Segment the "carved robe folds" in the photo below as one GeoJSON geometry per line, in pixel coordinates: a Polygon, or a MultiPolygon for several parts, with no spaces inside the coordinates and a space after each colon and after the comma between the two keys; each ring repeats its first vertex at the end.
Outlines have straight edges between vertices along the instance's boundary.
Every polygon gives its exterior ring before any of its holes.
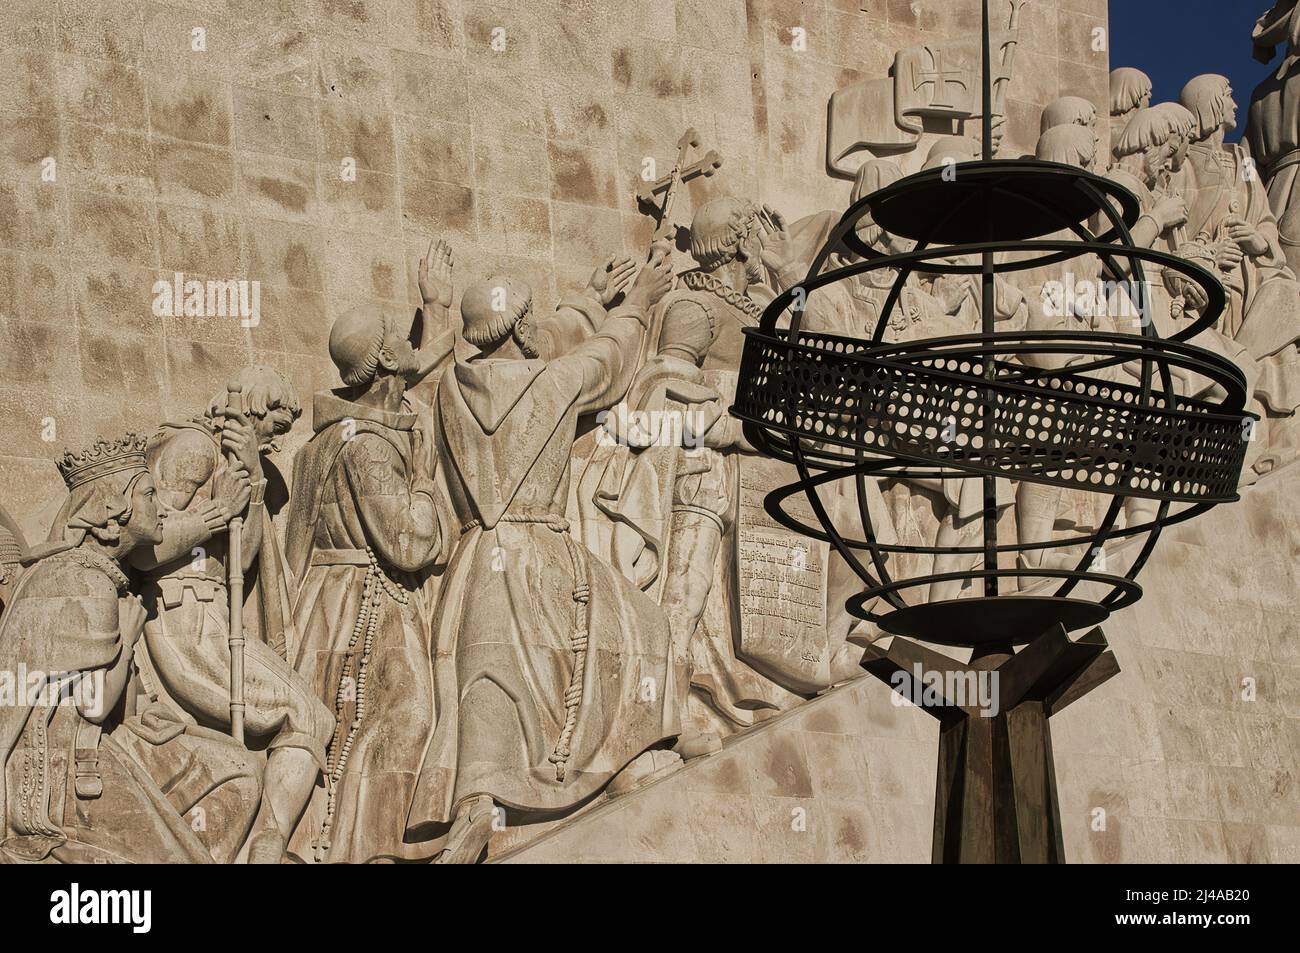
{"type": "Polygon", "coordinates": [[[302,859],[322,858],[335,862],[428,858],[429,846],[403,843],[404,819],[415,785],[417,768],[434,721],[429,622],[431,607],[421,571],[437,559],[448,532],[430,477],[419,477],[414,455],[428,450],[414,430],[418,419],[414,413],[392,413],[349,402],[331,394],[319,394],[314,407],[315,435],[295,459],[294,492],[287,524],[286,554],[300,585],[293,618],[301,641],[294,665],[338,716],[338,729],[329,750],[326,788],[318,789],[290,845],[302,859]]]}
{"type": "MultiPolygon", "coordinates": [[[[1235,214],[1257,229],[1267,242],[1268,252],[1258,257],[1247,256],[1233,272],[1219,275],[1229,293],[1229,306],[1219,326],[1222,332],[1244,346],[1259,363],[1260,373],[1254,393],[1269,411],[1286,417],[1300,407],[1300,360],[1295,343],[1300,340],[1300,286],[1288,267],[1279,242],[1277,224],[1258,176],[1245,174],[1243,150],[1236,144],[1217,150],[1200,143],[1191,147],[1183,172],[1189,211],[1187,231],[1198,244],[1227,240],[1225,219],[1235,214]]],[[[1194,261],[1199,256],[1190,248],[1181,252],[1194,261]]]]}
{"type": "MultiPolygon", "coordinates": [[[[207,849],[132,757],[75,703],[6,705],[0,707],[0,862],[211,863],[207,849]]],[[[43,558],[25,573],[0,623],[0,671],[62,673],[52,692],[64,689],[81,698],[80,682],[101,677],[108,686],[129,662],[130,651],[117,628],[119,592],[105,572],[74,550],[43,558]]],[[[99,698],[104,713],[117,703],[118,697],[99,698]]]]}
{"type": "Polygon", "coordinates": [[[570,536],[564,513],[568,496],[569,458],[579,415],[609,406],[627,390],[641,327],[636,318],[616,310],[594,337],[553,362],[514,360],[458,363],[440,381],[437,400],[442,472],[462,535],[446,569],[435,627],[435,674],[438,721],[424,764],[410,820],[411,837],[446,825],[460,800],[478,794],[535,818],[566,813],[600,790],[610,778],[643,751],[677,734],[675,714],[667,703],[669,632],[662,610],[570,536]]]}
{"type": "Polygon", "coordinates": [[[1253,36],[1257,58],[1266,63],[1272,59],[1278,46],[1286,46],[1285,54],[1276,71],[1255,89],[1249,109],[1249,119],[1245,137],[1267,190],[1272,211],[1278,220],[1281,245],[1292,271],[1300,269],[1300,179],[1300,57],[1296,54],[1300,39],[1300,9],[1293,0],[1281,0],[1257,22],[1253,36]]]}

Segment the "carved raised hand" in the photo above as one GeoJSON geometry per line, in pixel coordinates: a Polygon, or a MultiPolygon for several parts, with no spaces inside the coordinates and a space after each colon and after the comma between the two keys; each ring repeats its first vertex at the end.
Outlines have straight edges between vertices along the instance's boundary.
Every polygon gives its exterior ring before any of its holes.
{"type": "Polygon", "coordinates": [[[648,261],[637,274],[627,295],[627,304],[648,310],[666,295],[672,286],[673,276],[671,261],[667,256],[656,250],[648,261]]]}
{"type": "Polygon", "coordinates": [[[624,291],[632,281],[636,268],[636,262],[633,257],[626,255],[611,255],[595,269],[589,282],[589,293],[607,307],[624,291]]]}
{"type": "Polygon", "coordinates": [[[427,307],[435,305],[445,310],[451,307],[454,287],[453,282],[454,258],[452,247],[444,240],[440,239],[435,243],[431,241],[429,249],[419,266],[418,281],[422,302],[427,307]]]}

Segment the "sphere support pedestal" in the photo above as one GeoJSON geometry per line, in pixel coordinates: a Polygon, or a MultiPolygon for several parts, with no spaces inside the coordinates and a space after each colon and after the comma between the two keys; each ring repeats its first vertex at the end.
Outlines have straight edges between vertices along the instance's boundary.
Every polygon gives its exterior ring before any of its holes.
{"type": "Polygon", "coordinates": [[[1099,627],[1073,639],[1060,624],[1014,654],[1010,646],[980,646],[968,665],[898,636],[886,650],[874,645],[867,649],[861,666],[939,720],[940,730],[932,860],[936,863],[1063,863],[1065,859],[1048,719],[1120,671],[1099,627]]]}

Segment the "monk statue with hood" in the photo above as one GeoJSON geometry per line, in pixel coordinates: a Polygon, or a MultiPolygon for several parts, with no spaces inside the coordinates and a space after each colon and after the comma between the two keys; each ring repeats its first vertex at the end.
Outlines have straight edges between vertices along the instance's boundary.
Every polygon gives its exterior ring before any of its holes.
{"type": "Polygon", "coordinates": [[[430,374],[450,352],[450,337],[432,333],[450,302],[451,250],[441,242],[431,251],[427,270],[444,277],[445,294],[425,302],[415,321],[378,306],[358,307],[339,316],[331,330],[328,350],[345,386],[315,395],[313,414],[314,435],[297,454],[286,531],[286,558],[299,586],[292,619],[298,642],[293,664],[335,716],[337,725],[328,746],[323,787],[317,789],[290,845],[293,855],[307,862],[390,862],[429,859],[429,844],[404,843],[405,822],[421,756],[434,722],[429,620],[431,567],[455,537],[436,487],[425,409],[406,393],[430,374]]]}
{"type": "Polygon", "coordinates": [[[70,494],[54,522],[48,543],[27,553],[28,564],[0,621],[0,670],[23,674],[24,697],[0,707],[0,862],[122,863],[210,863],[208,850],[151,779],[107,731],[119,717],[136,641],[143,631],[146,611],[139,598],[130,594],[123,562],[135,548],[160,543],[163,527],[145,457],[146,438],[129,434],[111,441],[102,438],[81,453],[66,452],[57,465],[70,494]]]}
{"type": "Polygon", "coordinates": [[[444,372],[436,394],[438,470],[453,512],[452,545],[434,625],[437,726],[422,766],[408,837],[445,836],[442,862],[474,862],[484,853],[493,826],[562,818],[598,794],[627,766],[644,778],[680,762],[663,748],[678,732],[667,696],[668,625],[662,609],[577,541],[564,515],[569,496],[570,456],[580,417],[611,407],[625,395],[636,368],[650,309],[668,290],[672,271],[657,251],[594,335],[549,362],[540,360],[530,302],[508,278],[489,278],[467,287],[461,305],[465,339],[481,352],[444,372]]]}

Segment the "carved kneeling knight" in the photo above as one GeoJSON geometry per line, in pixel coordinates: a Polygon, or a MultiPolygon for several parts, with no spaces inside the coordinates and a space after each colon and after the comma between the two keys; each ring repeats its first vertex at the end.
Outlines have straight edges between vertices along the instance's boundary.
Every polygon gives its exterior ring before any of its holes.
{"type": "MultiPolygon", "coordinates": [[[[156,743],[134,747],[158,780],[175,780],[173,760],[180,757],[194,777],[191,791],[177,790],[181,810],[198,806],[218,779],[240,778],[238,753],[223,750],[219,737],[196,730],[229,731],[231,688],[229,597],[226,585],[228,553],[224,532],[232,516],[246,516],[241,570],[258,569],[257,609],[270,608],[284,585],[279,550],[264,499],[270,465],[262,459],[290,429],[300,410],[290,387],[279,373],[263,366],[242,370],[201,416],[165,425],[151,438],[148,459],[164,505],[164,541],[157,547],[137,553],[132,560],[142,574],[141,592],[153,612],[146,626],[141,668],[151,703],[142,720],[127,723],[141,741],[156,743]],[[178,741],[177,727],[189,737],[178,741]]],[[[268,641],[253,637],[245,645],[244,684],[246,730],[255,746],[267,750],[263,797],[240,816],[233,797],[223,795],[212,808],[228,816],[212,846],[223,860],[238,843],[230,828],[250,831],[249,862],[279,862],[325,762],[325,748],[333,729],[333,714],[316,698],[309,684],[268,641]]],[[[264,639],[282,641],[284,625],[270,623],[270,612],[249,612],[263,619],[264,639]]]]}

